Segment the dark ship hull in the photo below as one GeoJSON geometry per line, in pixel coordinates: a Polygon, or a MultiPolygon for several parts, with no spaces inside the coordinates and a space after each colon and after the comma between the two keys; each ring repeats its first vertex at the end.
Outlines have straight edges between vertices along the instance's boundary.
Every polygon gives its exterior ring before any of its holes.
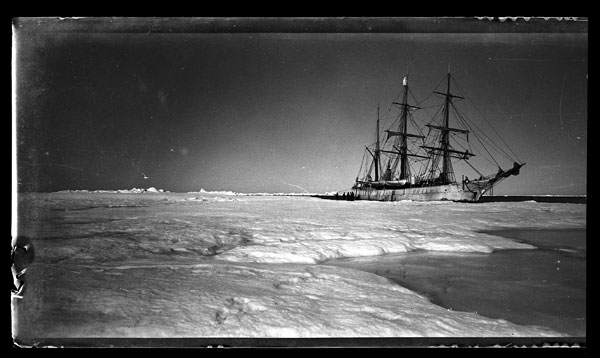
{"type": "Polygon", "coordinates": [[[390,201],[442,201],[477,202],[485,191],[471,191],[465,188],[460,184],[449,184],[445,185],[422,187],[412,187],[397,189],[377,189],[370,187],[352,190],[355,200],[390,201]]]}
{"type": "Polygon", "coordinates": [[[384,181],[373,186],[373,182],[369,183],[359,183],[345,194],[347,196],[352,194],[353,200],[392,201],[444,201],[467,202],[476,202],[496,184],[502,180],[512,175],[518,175],[521,167],[525,164],[514,163],[514,167],[506,171],[500,171],[496,174],[489,177],[476,180],[463,179],[462,183],[454,183],[442,185],[412,184],[404,182],[402,186],[398,186],[398,182],[390,182],[387,186],[384,181]]]}

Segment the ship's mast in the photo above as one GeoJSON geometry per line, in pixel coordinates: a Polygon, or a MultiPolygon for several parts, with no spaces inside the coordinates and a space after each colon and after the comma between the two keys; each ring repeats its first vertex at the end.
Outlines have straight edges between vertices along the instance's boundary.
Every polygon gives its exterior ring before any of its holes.
{"type": "Polygon", "coordinates": [[[436,180],[437,184],[445,184],[454,183],[455,179],[452,165],[451,158],[467,160],[474,155],[467,150],[463,152],[452,149],[450,145],[450,132],[464,133],[468,135],[469,131],[464,129],[452,128],[449,125],[449,117],[453,98],[465,99],[462,97],[450,93],[450,84],[451,76],[448,70],[447,79],[447,89],[445,93],[434,91],[434,93],[441,95],[445,97],[443,126],[428,124],[426,126],[432,129],[440,130],[441,134],[439,147],[433,147],[424,145],[420,147],[426,149],[432,154],[441,152],[441,154],[436,156],[432,164],[430,177],[432,180],[441,155],[442,162],[442,166],[438,180],[436,180]]]}
{"type": "Polygon", "coordinates": [[[419,107],[408,104],[408,94],[409,90],[408,85],[408,78],[406,75],[403,79],[403,100],[401,103],[395,102],[392,103],[401,107],[401,112],[398,131],[386,130],[388,135],[388,139],[393,136],[400,137],[395,139],[395,143],[392,147],[395,151],[382,150],[382,152],[394,154],[395,155],[388,160],[388,168],[390,168],[390,172],[395,172],[399,161],[400,163],[400,171],[399,179],[401,180],[410,178],[410,167],[408,157],[411,156],[429,159],[428,158],[408,152],[408,138],[419,138],[424,139],[425,137],[421,135],[412,134],[408,133],[408,118],[409,110],[414,109],[421,109],[419,107]]]}
{"type": "Polygon", "coordinates": [[[379,181],[379,169],[380,163],[379,165],[380,154],[380,150],[379,129],[379,125],[380,121],[379,116],[379,106],[378,104],[377,115],[376,138],[376,144],[374,160],[375,162],[375,181],[379,181]]]}
{"type": "Polygon", "coordinates": [[[447,78],[447,88],[445,102],[445,110],[444,127],[441,131],[442,138],[441,139],[441,149],[443,153],[442,166],[442,171],[440,175],[442,183],[446,184],[452,181],[450,177],[453,173],[452,166],[450,158],[448,148],[449,150],[449,116],[451,99],[450,88],[450,74],[448,71],[447,78]]]}
{"type": "MultiPolygon", "coordinates": [[[[465,98],[451,93],[451,75],[448,67],[446,92],[432,91],[444,98],[441,122],[437,112],[425,126],[432,130],[440,131],[434,136],[436,143],[425,142],[425,137],[421,131],[420,135],[408,133],[408,121],[415,125],[409,111],[421,108],[408,104],[408,79],[406,75],[403,79],[403,96],[401,103],[395,102],[391,103],[401,107],[397,130],[386,129],[387,137],[382,144],[380,140],[380,107],[377,108],[376,139],[374,151],[372,146],[364,146],[373,159],[365,177],[361,179],[357,176],[355,188],[371,188],[366,195],[369,200],[381,200],[379,194],[371,197],[371,189],[380,190],[428,186],[455,185],[456,181],[451,160],[455,159],[468,161],[475,154],[466,149],[458,142],[458,146],[462,147],[464,151],[458,150],[451,145],[450,140],[456,134],[465,134],[467,140],[472,129],[464,120],[462,115],[455,106],[454,98],[463,99],[465,98]],[[427,164],[413,181],[411,177],[411,171],[409,157],[414,157],[428,160],[427,164]],[[450,127],[450,111],[456,112],[456,120],[466,128],[456,128],[450,127]],[[408,150],[408,142],[410,138],[422,140],[423,145],[417,145],[408,150]],[[387,160],[387,167],[382,173],[381,153],[391,154],[387,160]],[[419,147],[425,149],[427,156],[414,153],[413,149],[419,147]],[[375,181],[370,176],[373,166],[375,166],[375,181]],[[398,137],[391,144],[390,137],[398,137]],[[398,163],[401,167],[396,171],[398,163]],[[392,176],[397,173],[398,177],[392,176]]],[[[519,170],[524,164],[515,161],[512,168],[508,170],[499,169],[496,175],[483,176],[479,171],[469,164],[482,177],[474,180],[463,179],[462,186],[462,191],[468,190],[480,196],[500,181],[509,176],[519,174],[519,170]]],[[[363,163],[369,163],[363,159],[358,174],[362,173],[363,163]]],[[[396,200],[392,197],[384,200],[396,200]]],[[[486,152],[491,156],[491,154],[486,148],[486,152]]]]}
{"type": "Polygon", "coordinates": [[[407,77],[404,77],[403,82],[404,91],[403,96],[401,120],[401,124],[400,132],[405,135],[400,135],[400,180],[405,179],[410,175],[409,170],[407,154],[407,140],[406,136],[407,132],[407,127],[408,105],[407,101],[408,93],[408,84],[407,77]]]}

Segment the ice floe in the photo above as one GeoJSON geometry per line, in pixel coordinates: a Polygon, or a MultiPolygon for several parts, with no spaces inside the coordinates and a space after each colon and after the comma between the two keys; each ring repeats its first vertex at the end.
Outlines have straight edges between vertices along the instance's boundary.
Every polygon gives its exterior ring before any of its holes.
{"type": "Polygon", "coordinates": [[[376,275],[349,269],[316,265],[326,259],[425,250],[456,252],[490,252],[503,249],[532,249],[529,245],[479,231],[503,228],[578,228],[586,226],[586,206],[577,204],[516,202],[510,203],[451,203],[334,201],[302,196],[233,196],[222,193],[154,193],[150,195],[130,195],[126,193],[71,192],[67,193],[28,193],[19,196],[18,234],[31,239],[36,249],[36,259],[29,271],[27,292],[15,307],[19,318],[17,333],[24,337],[319,337],[543,336],[559,334],[546,328],[523,326],[470,313],[449,311],[431,303],[426,298],[376,275]]]}

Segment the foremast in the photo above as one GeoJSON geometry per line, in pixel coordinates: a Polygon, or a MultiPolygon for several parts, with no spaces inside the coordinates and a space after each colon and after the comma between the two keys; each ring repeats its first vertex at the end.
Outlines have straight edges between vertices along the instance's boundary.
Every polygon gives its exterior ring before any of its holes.
{"type": "Polygon", "coordinates": [[[401,131],[401,135],[398,137],[400,141],[400,152],[399,156],[400,160],[400,173],[399,180],[407,179],[410,174],[410,169],[408,161],[407,150],[407,132],[408,116],[409,106],[407,102],[408,100],[408,80],[405,76],[403,80],[403,85],[405,89],[403,93],[403,101],[401,105],[401,119],[400,123],[401,131]]]}
{"type": "Polygon", "coordinates": [[[382,151],[393,155],[388,159],[386,174],[382,179],[387,181],[392,180],[392,173],[397,171],[398,164],[400,164],[399,176],[396,179],[402,181],[409,180],[411,176],[411,172],[409,160],[409,156],[423,157],[408,152],[408,138],[417,138],[424,139],[425,136],[408,133],[408,119],[409,111],[420,109],[420,107],[408,104],[408,95],[409,91],[408,82],[408,74],[403,79],[403,94],[401,103],[393,102],[393,104],[400,106],[401,110],[398,131],[386,130],[388,141],[390,137],[396,137],[392,147],[395,151],[382,151]]]}

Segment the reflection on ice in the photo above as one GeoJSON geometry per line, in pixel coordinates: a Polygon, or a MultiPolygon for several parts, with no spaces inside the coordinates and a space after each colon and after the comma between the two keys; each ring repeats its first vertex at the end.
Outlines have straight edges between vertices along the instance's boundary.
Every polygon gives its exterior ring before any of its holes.
{"type": "Polygon", "coordinates": [[[501,234],[508,234],[534,244],[545,243],[546,247],[534,250],[501,250],[491,254],[434,252],[421,251],[416,253],[389,255],[328,261],[326,264],[363,270],[391,279],[403,286],[427,295],[434,303],[453,310],[475,312],[486,317],[506,319],[514,323],[545,326],[575,337],[586,337],[586,277],[585,230],[502,230],[501,234]],[[566,245],[579,247],[580,249],[565,251],[561,248],[566,245]]]}

